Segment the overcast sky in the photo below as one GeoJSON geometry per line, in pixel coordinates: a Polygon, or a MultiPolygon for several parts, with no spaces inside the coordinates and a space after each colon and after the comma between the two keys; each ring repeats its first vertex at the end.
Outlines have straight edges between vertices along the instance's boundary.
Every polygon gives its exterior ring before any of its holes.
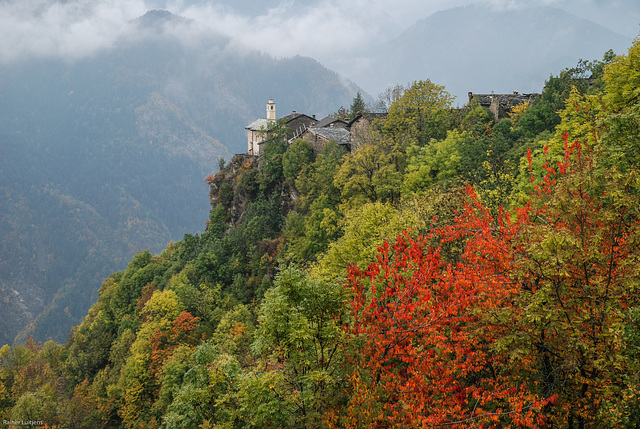
{"type": "MultiPolygon", "coordinates": [[[[395,36],[412,24],[440,10],[477,2],[472,0],[320,0],[313,3],[299,0],[254,0],[248,2],[263,7],[251,16],[238,13],[241,0],[220,0],[216,2],[195,0],[0,0],[0,62],[39,56],[63,57],[72,59],[90,55],[102,48],[107,48],[129,29],[128,22],[142,15],[149,9],[162,8],[197,21],[234,38],[240,42],[278,57],[300,54],[313,57],[330,68],[344,72],[347,63],[359,62],[357,54],[365,46],[370,46],[395,36]],[[273,5],[272,10],[263,5],[273,5]]],[[[485,0],[497,9],[527,6],[535,4],[559,7],[575,14],[595,20],[629,37],[637,36],[640,22],[640,0],[485,0]]]]}

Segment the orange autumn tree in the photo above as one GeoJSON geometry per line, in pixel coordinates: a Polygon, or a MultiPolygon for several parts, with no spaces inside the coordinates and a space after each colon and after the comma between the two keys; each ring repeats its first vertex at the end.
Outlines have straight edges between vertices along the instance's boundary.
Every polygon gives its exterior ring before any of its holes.
{"type": "MultiPolygon", "coordinates": [[[[508,334],[509,326],[500,319],[503,309],[512,306],[521,286],[509,276],[515,265],[513,249],[519,247],[514,241],[521,223],[520,219],[513,221],[503,212],[495,220],[468,188],[472,201],[464,214],[458,217],[454,226],[414,239],[407,234],[399,237],[394,245],[383,244],[377,262],[364,271],[356,267],[350,267],[348,278],[354,297],[351,306],[353,320],[347,329],[353,341],[349,356],[354,369],[350,377],[353,393],[346,410],[329,415],[329,422],[335,427],[541,427],[545,423],[540,411],[555,399],[532,393],[537,389],[513,375],[509,355],[496,349],[498,340],[508,334]],[[444,241],[456,240],[465,241],[465,249],[458,264],[446,263],[441,259],[439,249],[431,246],[438,239],[444,241]]],[[[517,364],[525,371],[532,362],[524,357],[517,364]]]]}
{"type": "MultiPolygon", "coordinates": [[[[501,212],[494,219],[469,189],[472,202],[452,226],[412,240],[408,234],[381,248],[378,262],[364,271],[352,266],[348,280],[353,292],[352,323],[346,328],[354,342],[349,352],[352,368],[349,379],[354,393],[345,409],[328,416],[329,423],[341,427],[543,427],[592,428],[629,426],[636,418],[640,394],[637,372],[639,356],[633,316],[640,309],[638,248],[640,244],[640,175],[634,165],[623,173],[604,160],[602,108],[597,98],[582,98],[576,93],[570,98],[559,133],[537,156],[544,163],[542,180],[531,174],[531,201],[516,211],[515,219],[501,212]],[[442,261],[437,242],[464,241],[464,253],[456,263],[442,261]]],[[[534,164],[529,154],[529,169],[534,164]]]]}
{"type": "Polygon", "coordinates": [[[151,355],[149,368],[152,376],[158,379],[162,376],[162,370],[163,366],[179,345],[188,345],[194,348],[197,343],[198,339],[199,318],[192,316],[188,311],[183,311],[175,320],[171,322],[171,328],[166,332],[158,328],[156,330],[149,340],[151,348],[151,355]]]}

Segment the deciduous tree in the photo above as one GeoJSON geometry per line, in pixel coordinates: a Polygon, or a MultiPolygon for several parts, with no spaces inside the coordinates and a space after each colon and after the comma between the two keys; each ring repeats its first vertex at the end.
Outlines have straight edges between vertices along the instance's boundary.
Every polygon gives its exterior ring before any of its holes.
{"type": "Polygon", "coordinates": [[[341,360],[341,342],[343,334],[339,323],[344,311],[346,298],[344,289],[339,284],[307,278],[299,269],[286,268],[277,276],[274,288],[268,291],[260,309],[259,322],[253,346],[255,353],[264,360],[265,371],[257,373],[255,382],[251,383],[251,392],[246,393],[254,405],[254,420],[256,427],[321,427],[324,410],[331,404],[339,401],[344,393],[341,360]],[[272,424],[269,419],[276,415],[282,415],[280,423],[272,424]]]}
{"type": "Polygon", "coordinates": [[[433,138],[444,138],[448,129],[452,128],[452,117],[449,110],[454,97],[449,94],[443,86],[435,84],[428,80],[421,80],[413,83],[389,108],[388,116],[383,125],[383,129],[386,134],[405,141],[402,145],[406,147],[410,142],[416,142],[422,146],[427,144],[433,138]]]}
{"type": "Polygon", "coordinates": [[[384,243],[377,262],[364,271],[354,266],[349,270],[349,282],[354,297],[351,307],[353,321],[348,331],[352,338],[349,356],[354,369],[351,376],[353,394],[346,411],[329,416],[329,420],[337,427],[467,427],[540,427],[544,421],[540,411],[550,399],[534,394],[524,379],[520,380],[510,371],[509,358],[495,349],[497,342],[509,330],[491,318],[510,305],[520,286],[509,278],[509,272],[513,267],[513,254],[510,250],[519,224],[504,214],[495,220],[476,200],[457,221],[454,226],[434,233],[443,240],[466,240],[466,245],[461,262],[456,265],[442,263],[438,249],[428,247],[433,235],[414,239],[407,235],[399,236],[394,245],[384,243]]]}

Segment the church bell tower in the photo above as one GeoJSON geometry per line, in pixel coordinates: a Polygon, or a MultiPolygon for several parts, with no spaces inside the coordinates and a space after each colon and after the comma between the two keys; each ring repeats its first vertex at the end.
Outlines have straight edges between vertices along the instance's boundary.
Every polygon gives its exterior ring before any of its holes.
{"type": "Polygon", "coordinates": [[[269,100],[266,106],[267,116],[266,115],[267,120],[275,120],[276,118],[275,101],[274,103],[273,99],[269,99],[269,100]]]}

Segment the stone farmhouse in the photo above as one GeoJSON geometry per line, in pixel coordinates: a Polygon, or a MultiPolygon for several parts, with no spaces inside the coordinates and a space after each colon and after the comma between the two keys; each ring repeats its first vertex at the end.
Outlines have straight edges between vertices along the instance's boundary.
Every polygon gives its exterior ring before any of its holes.
{"type": "Polygon", "coordinates": [[[494,94],[493,92],[490,94],[475,94],[471,92],[468,93],[469,101],[469,105],[474,100],[478,101],[481,106],[489,109],[494,116],[495,122],[498,122],[500,119],[507,118],[513,107],[528,102],[532,102],[541,95],[535,93],[527,94],[521,94],[515,91],[511,94],[494,94]]]}
{"type": "MultiPolygon", "coordinates": [[[[309,116],[295,111],[279,119],[290,127],[293,137],[289,140],[290,144],[296,139],[306,140],[311,146],[316,154],[320,153],[327,142],[332,140],[344,147],[349,151],[355,150],[367,141],[369,130],[374,119],[385,117],[387,114],[375,114],[369,113],[359,114],[350,122],[329,116],[319,121],[316,119],[315,115],[309,116]]],[[[267,117],[258,119],[245,127],[247,131],[248,154],[258,156],[263,153],[263,146],[268,139],[268,126],[276,121],[276,111],[274,99],[269,99],[266,107],[267,117]]]]}
{"type": "Polygon", "coordinates": [[[317,154],[321,152],[327,142],[334,140],[339,145],[344,147],[349,151],[351,150],[350,143],[350,133],[348,129],[344,127],[311,127],[304,131],[298,138],[305,140],[311,145],[315,154],[317,154]]]}

